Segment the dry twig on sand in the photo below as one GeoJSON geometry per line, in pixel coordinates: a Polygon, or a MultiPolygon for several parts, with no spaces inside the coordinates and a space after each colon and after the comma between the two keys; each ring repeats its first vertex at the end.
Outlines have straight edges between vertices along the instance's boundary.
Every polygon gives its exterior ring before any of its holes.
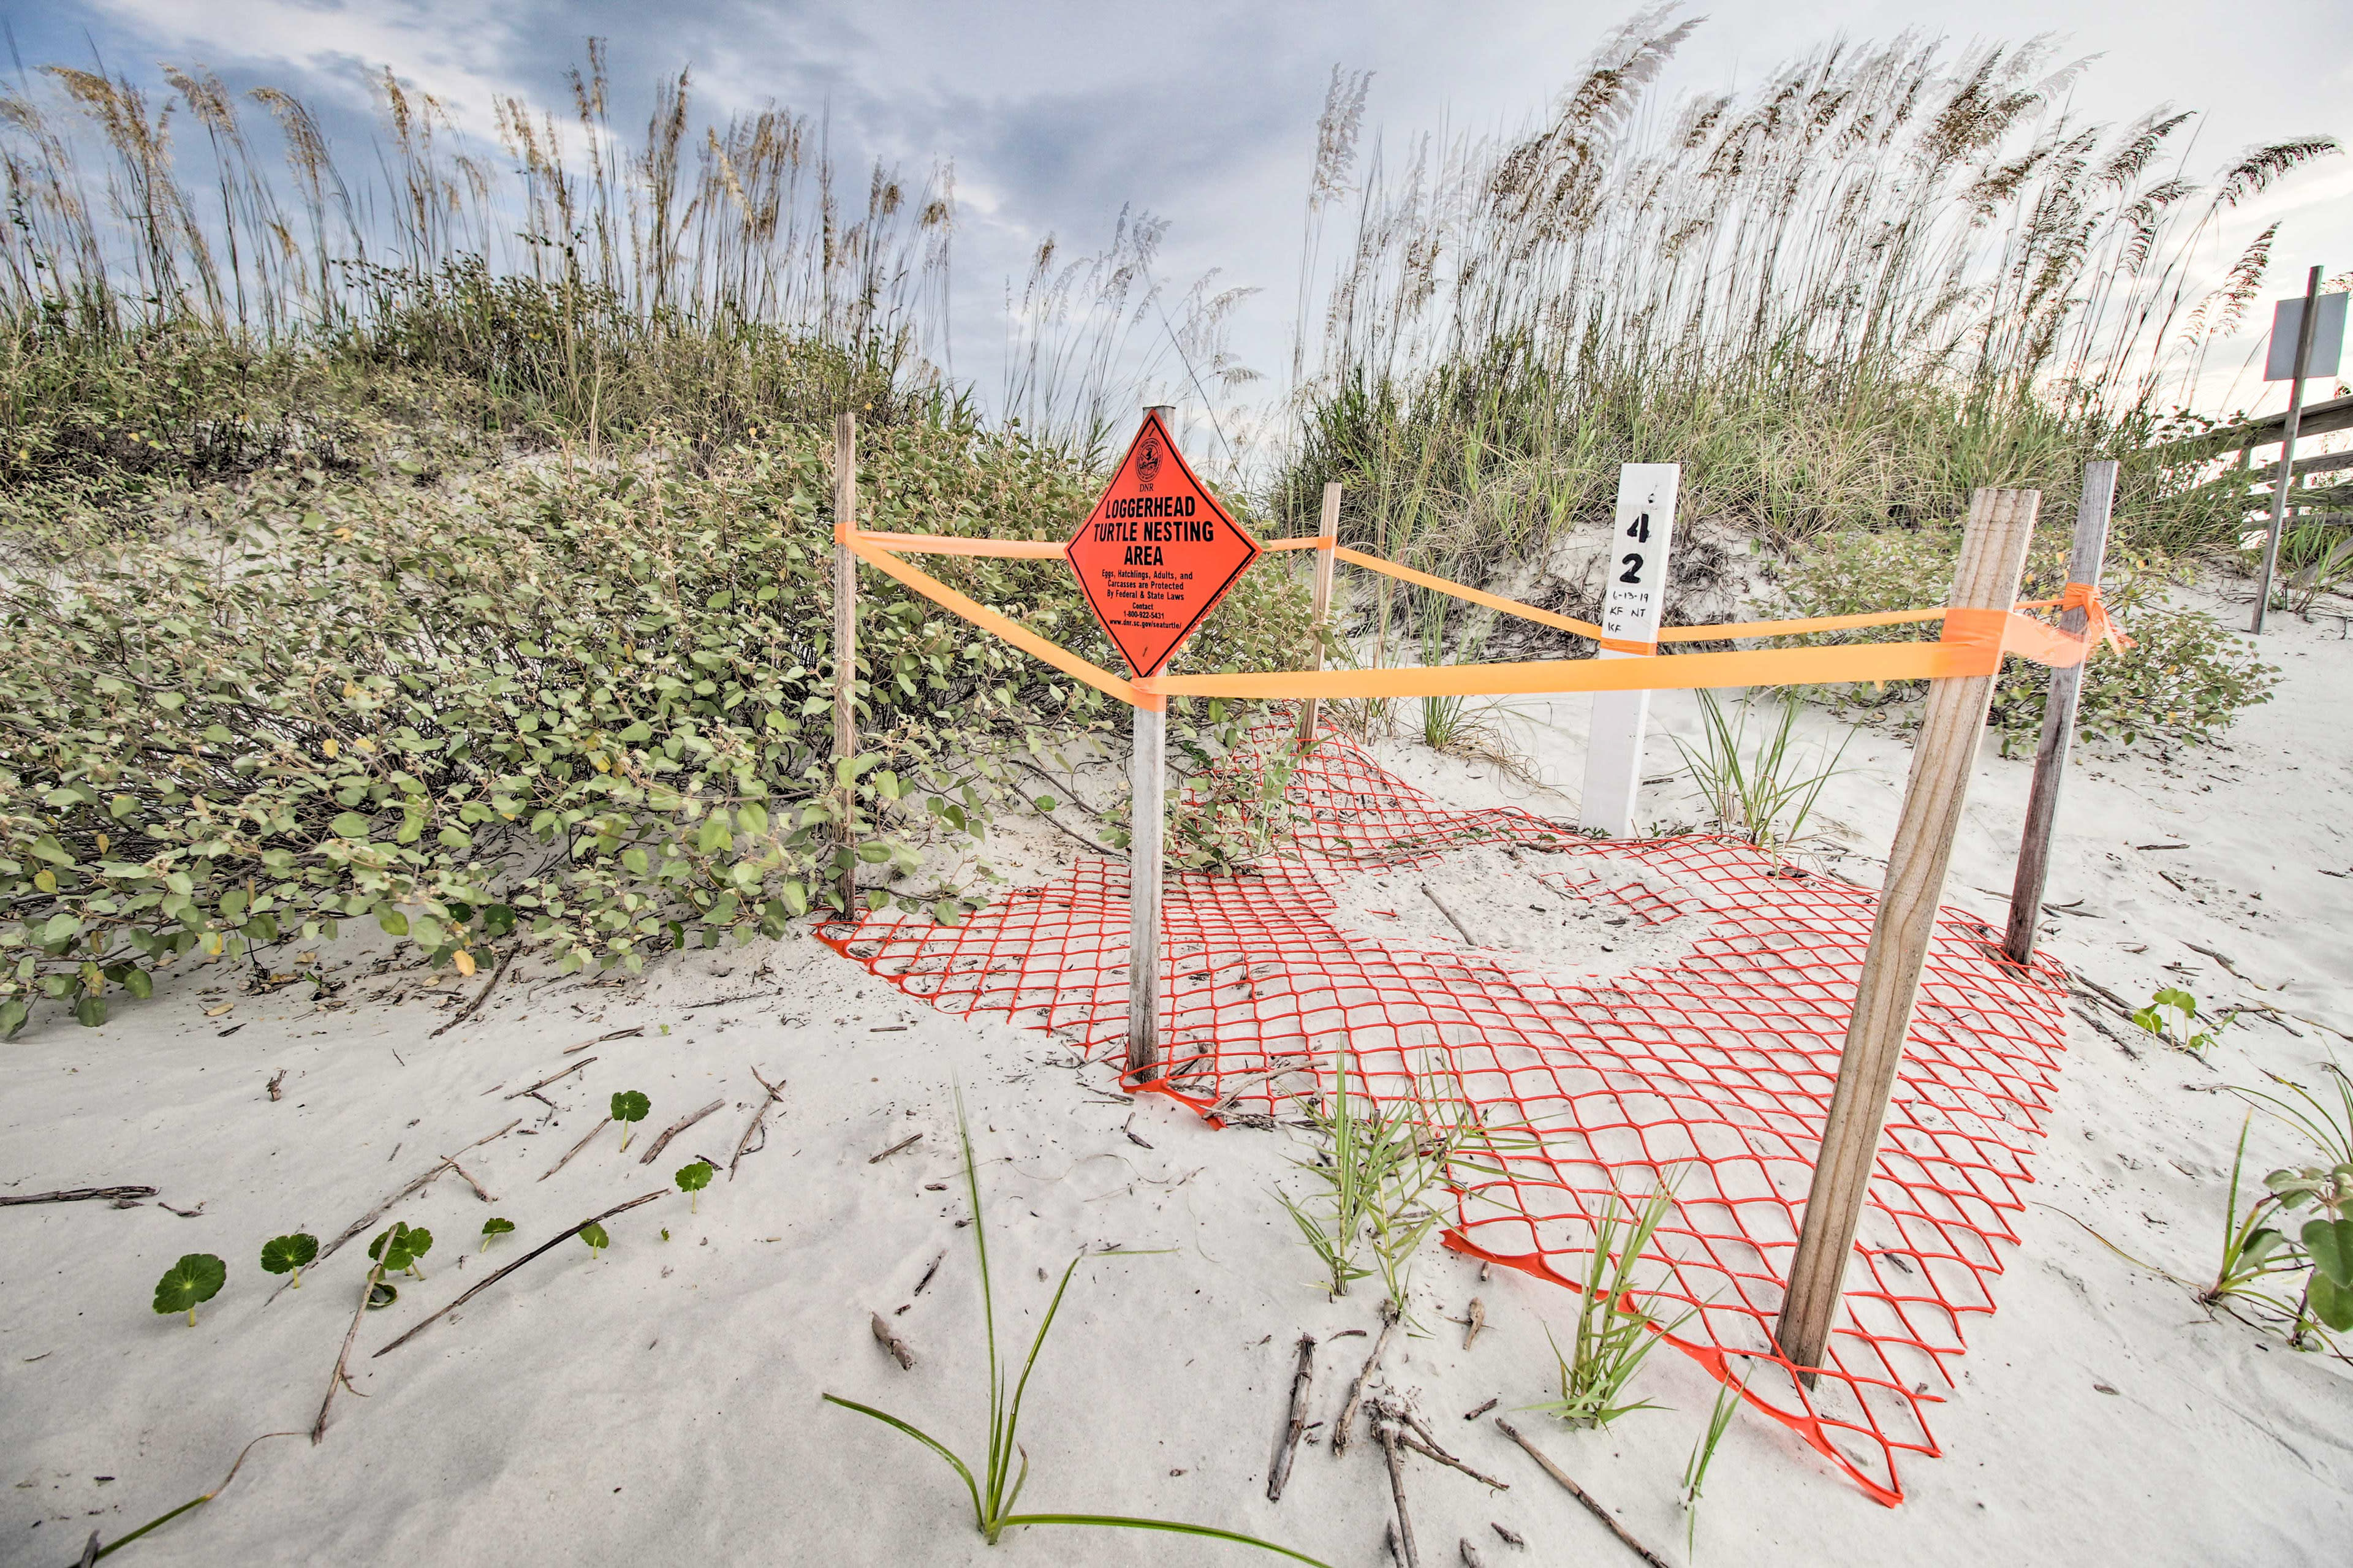
{"type": "Polygon", "coordinates": [[[480,1009],[503,976],[520,948],[520,942],[511,947],[499,960],[490,978],[471,1001],[456,1015],[429,1033],[428,1038],[435,1037],[471,1017],[480,1009]]]}
{"type": "MultiPolygon", "coordinates": [[[[349,1387],[347,1360],[361,1321],[376,1288],[377,1273],[372,1268],[363,1279],[359,1301],[335,1363],[329,1385],[310,1434],[311,1442],[315,1447],[322,1441],[333,1399],[340,1389],[349,1387]]],[[[353,1387],[351,1391],[357,1396],[364,1397],[353,1387]]]]}
{"type": "Polygon", "coordinates": [[[1497,1427],[1529,1455],[1547,1475],[1567,1489],[1591,1513],[1609,1529],[1616,1537],[1651,1568],[1670,1568],[1664,1560],[1646,1547],[1564,1471],[1500,1415],[1495,1421],[1497,1427]]]}
{"type": "Polygon", "coordinates": [[[762,1135],[761,1147],[765,1147],[765,1121],[770,1110],[783,1099],[783,1079],[772,1085],[760,1075],[757,1066],[750,1069],[765,1092],[765,1096],[736,1144],[727,1166],[728,1178],[732,1182],[737,1165],[747,1152],[757,1152],[751,1147],[754,1134],[762,1135]]]}
{"type": "Polygon", "coordinates": [[[598,1060],[597,1057],[589,1057],[573,1064],[534,1083],[524,1089],[512,1092],[503,1097],[508,1100],[537,1094],[540,1090],[598,1060]]]}
{"type": "Polygon", "coordinates": [[[543,1182],[559,1172],[607,1126],[612,1124],[612,1118],[608,1115],[603,1119],[552,1167],[538,1179],[543,1182]]]}
{"type": "Polygon", "coordinates": [[[1383,1327],[1364,1366],[1351,1385],[1349,1393],[1331,1432],[1329,1451],[1336,1458],[1343,1455],[1350,1440],[1356,1415],[1363,1401],[1367,1384],[1377,1368],[1390,1336],[1400,1318],[1394,1303],[1385,1300],[1382,1305],[1383,1327]]]}
{"type": "Polygon", "coordinates": [[[1508,1490],[1510,1484],[1479,1471],[1446,1450],[1434,1434],[1406,1402],[1396,1397],[1381,1397],[1372,1402],[1377,1416],[1396,1421],[1400,1428],[1398,1440],[1401,1445],[1434,1461],[1455,1469],[1497,1490],[1508,1490]]]}
{"type": "Polygon", "coordinates": [[[1297,1359],[1284,1433],[1269,1478],[1267,1492],[1270,1502],[1279,1501],[1289,1476],[1297,1449],[1305,1431],[1314,1370],[1314,1356],[1317,1342],[1313,1336],[1303,1333],[1297,1346],[1297,1359]]]}
{"type": "MultiPolygon", "coordinates": [[[[363,1215],[320,1252],[316,1263],[322,1264],[343,1245],[364,1231],[392,1207],[431,1183],[446,1171],[456,1167],[458,1156],[501,1138],[522,1123],[519,1118],[505,1126],[442,1159],[363,1215]]],[[[290,1281],[279,1289],[290,1289],[290,1281]]]]}
{"type": "Polygon", "coordinates": [[[1420,1568],[1403,1486],[1403,1472],[1399,1453],[1399,1427],[1392,1418],[1376,1414],[1375,1434],[1383,1449],[1391,1487],[1396,1516],[1396,1540],[1400,1546],[1399,1556],[1405,1568],[1420,1568]]]}
{"type": "Polygon", "coordinates": [[[110,1201],[119,1206],[134,1206],[136,1199],[155,1197],[158,1188],[142,1185],[120,1185],[54,1191],[26,1195],[0,1195],[0,1206],[99,1200],[110,1201]]]}
{"type": "Polygon", "coordinates": [[[874,1338],[892,1357],[903,1370],[913,1371],[917,1363],[915,1355],[879,1313],[871,1313],[871,1328],[874,1338]]]}
{"type": "Polygon", "coordinates": [[[723,1108],[725,1102],[722,1098],[682,1118],[663,1131],[641,1155],[640,1164],[651,1164],[667,1144],[676,1136],[709,1115],[723,1108]]]}
{"type": "Polygon", "coordinates": [[[642,1037],[644,1033],[644,1026],[640,1025],[630,1027],[614,1030],[565,1048],[561,1054],[570,1055],[601,1043],[622,1038],[642,1037]]]}
{"type": "Polygon", "coordinates": [[[923,1134],[919,1131],[883,1150],[868,1160],[870,1165],[875,1164],[912,1146],[922,1140],[923,1134]]]}
{"type": "Polygon", "coordinates": [[[662,1196],[667,1189],[659,1189],[584,1219],[484,1279],[375,1352],[370,1359],[375,1359],[402,1345],[510,1274],[590,1226],[662,1196]]]}

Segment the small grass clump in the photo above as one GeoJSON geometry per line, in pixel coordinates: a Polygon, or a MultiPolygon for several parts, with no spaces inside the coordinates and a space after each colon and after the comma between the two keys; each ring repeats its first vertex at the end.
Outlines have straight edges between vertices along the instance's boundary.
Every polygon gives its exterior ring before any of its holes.
{"type": "Polygon", "coordinates": [[[1293,1162],[1315,1188],[1304,1202],[1278,1188],[1275,1194],[1324,1270],[1324,1287],[1335,1298],[1347,1294],[1350,1284],[1378,1273],[1389,1300],[1401,1313],[1406,1310],[1410,1259],[1442,1215],[1427,1199],[1442,1184],[1449,1161],[1474,1125],[1467,1107],[1455,1103],[1450,1110],[1436,1093],[1418,1082],[1412,1098],[1382,1106],[1352,1089],[1347,1049],[1335,1048],[1328,1093],[1301,1099],[1300,1105],[1319,1146],[1314,1159],[1293,1162]]]}
{"type": "Polygon", "coordinates": [[[1575,1337],[1567,1355],[1552,1341],[1559,1373],[1560,1397],[1537,1407],[1577,1427],[1603,1427],[1621,1415],[1654,1406],[1647,1400],[1626,1403],[1625,1389],[1661,1339],[1658,1331],[1672,1331],[1689,1314],[1665,1324],[1632,1303],[1637,1272],[1674,1199],[1670,1183],[1637,1203],[1612,1189],[1613,1208],[1595,1222],[1593,1245],[1580,1287],[1575,1337]]]}
{"type": "Polygon", "coordinates": [[[290,1287],[299,1289],[301,1283],[301,1269],[314,1260],[318,1253],[318,1244],[315,1237],[306,1233],[296,1233],[276,1237],[264,1244],[260,1255],[260,1266],[265,1271],[274,1274],[291,1273],[290,1287]]]}
{"type": "Polygon", "coordinates": [[[1791,744],[1800,704],[1796,689],[1777,693],[1778,714],[1757,739],[1749,737],[1748,724],[1756,692],[1747,694],[1729,710],[1714,691],[1701,690],[1702,742],[1695,748],[1679,735],[1672,736],[1714,819],[1763,848],[1778,850],[1798,840],[1824,786],[1841,771],[1839,765],[1852,733],[1850,730],[1833,752],[1825,744],[1807,758],[1791,744]]]}
{"type": "Polygon", "coordinates": [[[185,1311],[190,1327],[196,1325],[195,1307],[214,1298],[225,1285],[227,1268],[223,1260],[211,1254],[188,1254],[183,1257],[159,1279],[154,1290],[153,1308],[157,1314],[168,1315],[185,1311]]]}
{"type": "Polygon", "coordinates": [[[1005,1379],[1010,1366],[1000,1360],[997,1340],[995,1305],[976,1164],[960,1090],[956,1099],[959,1136],[981,1287],[989,1394],[987,1453],[982,1478],[943,1443],[911,1424],[871,1406],[826,1392],[824,1401],[871,1417],[915,1439],[947,1462],[967,1489],[976,1529],[989,1545],[997,1544],[1006,1531],[1027,1526],[1067,1525],[1158,1531],[1237,1542],[1310,1563],[1317,1561],[1286,1547],[1217,1527],[1141,1518],[1081,1513],[1018,1513],[1013,1511],[1029,1476],[1029,1458],[1018,1439],[1022,1403],[1037,1362],[1076,1269],[1090,1255],[1083,1249],[1067,1265],[1008,1396],[1005,1379]]]}

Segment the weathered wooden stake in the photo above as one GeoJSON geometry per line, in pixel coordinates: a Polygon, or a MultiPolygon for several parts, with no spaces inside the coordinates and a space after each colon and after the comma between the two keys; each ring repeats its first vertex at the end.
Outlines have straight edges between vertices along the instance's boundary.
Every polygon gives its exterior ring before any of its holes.
{"type": "MultiPolygon", "coordinates": [[[[1131,905],[1130,973],[1126,1066],[1131,1081],[1142,1082],[1160,1073],[1159,1007],[1160,994],[1159,956],[1166,766],[1165,708],[1138,706],[1132,710],[1130,897],[1131,905]]],[[[1174,405],[1152,405],[1145,413],[1157,412],[1174,437],[1174,405]]]]}
{"type": "Polygon", "coordinates": [[[2294,460],[2300,420],[2304,381],[2309,366],[2318,316],[2317,302],[2323,268],[2316,265],[2310,268],[2289,382],[2289,400],[2284,421],[2282,450],[2250,632],[2259,635],[2263,632],[2295,468],[2294,460]]]}
{"type": "MultiPolygon", "coordinates": [[[[1970,774],[1983,735],[1996,674],[1932,680],[1882,894],[1871,935],[1777,1330],[1778,1346],[1810,1387],[1824,1357],[1906,1034],[1970,774]]],[[[1949,607],[2005,611],[2014,603],[2040,500],[2039,492],[1979,489],[1973,494],[1949,607]]]]}
{"type": "MultiPolygon", "coordinates": [[[[2049,853],[2079,700],[2084,666],[2052,668],[2019,858],[2015,871],[2004,950],[2010,961],[2025,965],[2033,955],[2047,878],[2049,853]]],[[[2086,463],[2068,571],[2068,581],[2099,586],[2119,466],[2112,460],[2086,463]]],[[[2089,616],[2084,609],[2067,609],[2060,616],[2061,629],[2080,636],[2085,631],[2089,616]]]]}
{"type": "Polygon", "coordinates": [[[835,683],[833,732],[839,807],[838,849],[842,860],[839,885],[844,915],[855,919],[856,878],[855,785],[848,768],[855,754],[854,703],[857,666],[856,637],[856,560],[842,534],[857,530],[856,428],[855,414],[846,410],[837,414],[835,429],[834,505],[837,531],[833,581],[834,599],[833,662],[835,683]]]}
{"type": "MultiPolygon", "coordinates": [[[[1317,640],[1312,653],[1310,669],[1322,670],[1324,659],[1323,639],[1327,633],[1335,572],[1336,536],[1343,486],[1337,481],[1328,481],[1324,489],[1318,542],[1314,552],[1312,589],[1312,608],[1317,640]]],[[[1318,721],[1320,700],[1311,697],[1304,700],[1298,718],[1296,739],[1303,743],[1312,738],[1318,721]]]]}

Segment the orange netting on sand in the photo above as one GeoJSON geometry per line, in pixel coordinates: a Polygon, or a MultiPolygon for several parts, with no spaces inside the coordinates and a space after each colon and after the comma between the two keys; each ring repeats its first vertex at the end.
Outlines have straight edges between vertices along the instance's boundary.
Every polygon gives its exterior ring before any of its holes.
{"type": "MultiPolygon", "coordinates": [[[[1678,1327],[1666,1337],[1889,1504],[1901,1500],[1896,1455],[1937,1453],[1922,1412],[1950,1384],[1968,1315],[1986,1312],[2052,1091],[2064,1036],[2062,973],[2042,959],[2023,973],[2000,955],[2000,933],[1962,910],[1940,911],[1826,1367],[1809,1389],[1770,1346],[1874,910],[1875,895],[1717,836],[1598,842],[1515,808],[1449,810],[1328,733],[1299,764],[1288,789],[1299,826],[1293,849],[1246,876],[1173,876],[1163,900],[1165,1079],[1146,1085],[1208,1113],[1277,1115],[1345,1048],[1356,1090],[1403,1102],[1435,1071],[1461,1087],[1489,1129],[1512,1131],[1454,1173],[1455,1217],[1445,1245],[1575,1289],[1600,1218],[1625,1215],[1625,1195],[1675,1186],[1641,1309],[1678,1327]],[[1701,934],[1676,962],[1604,979],[1543,966],[1516,953],[1371,936],[1334,923],[1338,879],[1366,868],[1415,866],[1479,844],[1504,848],[1559,894],[1612,902],[1649,928],[1691,919],[1701,934]]],[[[822,930],[829,946],[944,1012],[1001,1016],[1116,1060],[1124,1047],[1129,920],[1125,867],[1090,858],[1056,882],[1015,892],[954,929],[879,913],[822,930]]]]}

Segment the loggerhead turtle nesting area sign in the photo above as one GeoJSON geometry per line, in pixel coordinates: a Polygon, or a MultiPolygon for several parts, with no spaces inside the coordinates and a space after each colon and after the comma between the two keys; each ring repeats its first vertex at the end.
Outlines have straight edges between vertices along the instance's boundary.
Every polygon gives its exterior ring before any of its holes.
{"type": "Polygon", "coordinates": [[[1142,426],[1099,500],[1063,551],[1094,614],[1137,677],[1157,675],[1259,554],[1259,544],[1233,520],[1189,468],[1156,410],[1147,410],[1142,426]]]}

